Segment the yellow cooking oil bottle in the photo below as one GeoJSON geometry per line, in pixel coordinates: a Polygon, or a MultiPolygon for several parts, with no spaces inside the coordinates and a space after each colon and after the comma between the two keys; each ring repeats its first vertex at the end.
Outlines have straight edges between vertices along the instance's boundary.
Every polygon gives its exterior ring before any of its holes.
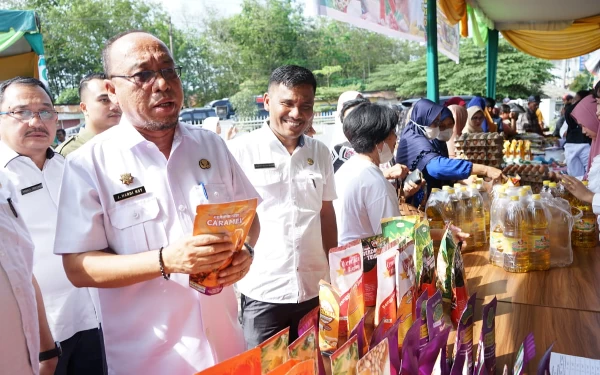
{"type": "Polygon", "coordinates": [[[473,235],[473,226],[474,222],[473,209],[470,192],[468,191],[466,187],[461,187],[459,196],[461,201],[463,202],[464,210],[464,218],[463,223],[461,227],[462,231],[473,235]]]}
{"type": "Polygon", "coordinates": [[[519,196],[512,195],[504,215],[503,224],[504,246],[504,270],[511,272],[527,272],[531,269],[528,242],[528,234],[527,217],[525,207],[520,201],[519,196]]]}
{"type": "Polygon", "coordinates": [[[527,206],[527,226],[529,238],[528,244],[529,248],[530,265],[530,270],[537,270],[541,271],[550,269],[550,238],[549,223],[551,219],[549,212],[542,200],[540,194],[534,194],[529,202],[527,206]]]}
{"type": "Polygon", "coordinates": [[[490,221],[491,203],[491,199],[489,194],[483,185],[483,179],[478,177],[476,184],[477,184],[477,188],[480,194],[483,199],[485,220],[486,232],[489,236],[490,230],[490,221]]]}
{"type": "Polygon", "coordinates": [[[487,243],[485,212],[485,207],[483,197],[482,197],[476,184],[472,184],[469,192],[472,212],[471,231],[471,236],[473,237],[474,249],[476,250],[480,250],[484,249],[487,243]]]}
{"type": "Polygon", "coordinates": [[[490,235],[490,263],[499,267],[504,267],[504,248],[505,244],[504,235],[504,228],[503,221],[509,200],[503,189],[496,196],[496,197],[492,203],[491,210],[491,216],[490,218],[492,231],[490,235]]]}
{"type": "MultiPolygon", "coordinates": [[[[572,235],[572,244],[575,249],[581,250],[594,248],[598,243],[597,228],[597,223],[596,216],[593,212],[592,205],[578,199],[573,201],[572,205],[578,207],[582,212],[582,216],[580,220],[575,223],[572,235]]],[[[583,184],[587,187],[589,181],[583,181],[583,184]]]]}
{"type": "Polygon", "coordinates": [[[437,188],[432,188],[429,198],[426,205],[425,212],[426,219],[429,221],[429,227],[432,229],[444,229],[445,225],[444,216],[443,217],[444,207],[445,203],[444,202],[443,192],[437,188]]]}
{"type": "Polygon", "coordinates": [[[448,197],[444,209],[444,215],[447,221],[451,221],[454,225],[460,228],[466,232],[463,227],[465,219],[465,209],[463,201],[462,201],[454,188],[447,189],[448,197]]]}

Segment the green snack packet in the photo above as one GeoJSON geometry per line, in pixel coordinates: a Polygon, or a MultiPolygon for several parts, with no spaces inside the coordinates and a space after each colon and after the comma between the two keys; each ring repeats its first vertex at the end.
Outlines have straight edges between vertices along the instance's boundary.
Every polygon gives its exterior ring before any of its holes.
{"type": "Polygon", "coordinates": [[[414,229],[416,224],[419,220],[419,216],[415,215],[416,216],[410,216],[396,217],[386,218],[381,220],[382,233],[383,237],[387,238],[389,242],[398,240],[401,245],[404,240],[410,239],[414,237],[414,229]]]}
{"type": "Polygon", "coordinates": [[[431,238],[429,224],[427,220],[423,220],[416,225],[414,233],[415,243],[416,267],[417,273],[416,277],[417,283],[417,289],[419,292],[423,291],[427,291],[429,299],[436,293],[436,283],[437,279],[435,265],[435,259],[433,247],[433,242],[431,238]]]}

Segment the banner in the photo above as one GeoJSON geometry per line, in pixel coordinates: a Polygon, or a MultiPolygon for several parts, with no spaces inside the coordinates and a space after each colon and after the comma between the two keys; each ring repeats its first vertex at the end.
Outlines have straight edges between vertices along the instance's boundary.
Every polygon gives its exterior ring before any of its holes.
{"type": "MultiPolygon", "coordinates": [[[[324,16],[391,37],[425,43],[426,39],[426,0],[318,0],[317,14],[324,16]]],[[[458,63],[459,30],[457,25],[453,27],[449,25],[445,17],[438,7],[438,49],[442,53],[458,63]]]]}

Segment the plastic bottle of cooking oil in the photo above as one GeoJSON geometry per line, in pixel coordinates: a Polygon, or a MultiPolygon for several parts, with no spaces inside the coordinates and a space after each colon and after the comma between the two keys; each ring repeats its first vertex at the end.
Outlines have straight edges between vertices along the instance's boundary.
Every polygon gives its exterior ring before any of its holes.
{"type": "Polygon", "coordinates": [[[478,189],[476,184],[472,184],[469,192],[472,211],[471,231],[471,235],[473,238],[474,247],[476,250],[480,250],[484,249],[487,243],[485,213],[485,207],[483,199],[478,189]]]}
{"type": "Polygon", "coordinates": [[[465,209],[464,220],[461,228],[463,232],[469,233],[473,236],[475,228],[473,228],[474,220],[474,210],[472,202],[470,193],[466,187],[461,187],[460,192],[460,198],[463,203],[465,209]]]}
{"type": "Polygon", "coordinates": [[[483,186],[483,179],[478,177],[477,182],[477,188],[479,192],[483,199],[485,220],[486,232],[489,236],[490,230],[490,218],[491,204],[491,200],[490,196],[486,190],[483,186]]]}
{"type": "Polygon", "coordinates": [[[498,190],[499,191],[496,198],[492,204],[490,217],[492,230],[490,234],[490,262],[496,266],[503,267],[504,263],[504,247],[505,247],[503,219],[505,215],[505,211],[509,201],[504,191],[498,190]]]}
{"type": "Polygon", "coordinates": [[[557,188],[557,183],[553,182],[552,181],[549,185],[549,191],[552,196],[556,198],[556,197],[560,197],[559,194],[559,192],[557,188]]]}
{"type": "Polygon", "coordinates": [[[529,251],[531,270],[548,270],[550,267],[550,233],[549,229],[550,215],[544,203],[542,202],[540,194],[534,194],[527,206],[527,223],[529,239],[529,251]]]}
{"type": "Polygon", "coordinates": [[[540,194],[542,194],[548,192],[549,192],[549,188],[550,180],[544,180],[543,183],[542,190],[541,188],[540,194]]]}
{"type": "Polygon", "coordinates": [[[452,222],[456,226],[460,228],[466,232],[463,227],[465,220],[465,209],[464,204],[460,197],[452,187],[448,191],[448,199],[445,206],[444,211],[444,217],[447,222],[452,222]]]}
{"type": "Polygon", "coordinates": [[[442,190],[447,192],[451,187],[448,185],[444,185],[442,188],[442,190]]]}
{"type": "Polygon", "coordinates": [[[525,210],[527,206],[531,199],[532,193],[531,187],[529,186],[522,186],[518,193],[520,203],[522,204],[525,210]]]}
{"type": "Polygon", "coordinates": [[[503,232],[505,245],[504,252],[504,270],[511,272],[528,272],[530,269],[530,259],[528,245],[528,234],[527,217],[525,209],[519,200],[519,196],[511,196],[503,220],[503,232]]]}
{"type": "MultiPolygon", "coordinates": [[[[597,227],[597,223],[596,216],[593,212],[592,205],[586,202],[579,200],[571,204],[574,205],[582,211],[582,216],[580,220],[575,223],[572,235],[572,244],[574,248],[580,250],[593,248],[598,244],[597,227]]],[[[587,181],[582,181],[587,188],[588,183],[587,181]]]]}
{"type": "Polygon", "coordinates": [[[431,191],[429,198],[426,205],[425,212],[426,217],[429,222],[430,229],[443,229],[445,225],[443,213],[444,209],[444,201],[441,189],[433,188],[431,191]]]}

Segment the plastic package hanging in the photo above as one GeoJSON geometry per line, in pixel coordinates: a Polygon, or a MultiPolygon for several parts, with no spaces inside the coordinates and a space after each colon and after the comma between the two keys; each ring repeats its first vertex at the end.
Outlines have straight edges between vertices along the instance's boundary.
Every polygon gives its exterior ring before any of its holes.
{"type": "Polygon", "coordinates": [[[550,198],[545,195],[542,200],[546,205],[552,219],[549,227],[552,228],[552,236],[550,236],[550,267],[563,267],[571,265],[573,261],[573,250],[571,244],[571,235],[575,222],[581,218],[582,214],[578,208],[571,207],[567,201],[561,198],[550,198]]]}

